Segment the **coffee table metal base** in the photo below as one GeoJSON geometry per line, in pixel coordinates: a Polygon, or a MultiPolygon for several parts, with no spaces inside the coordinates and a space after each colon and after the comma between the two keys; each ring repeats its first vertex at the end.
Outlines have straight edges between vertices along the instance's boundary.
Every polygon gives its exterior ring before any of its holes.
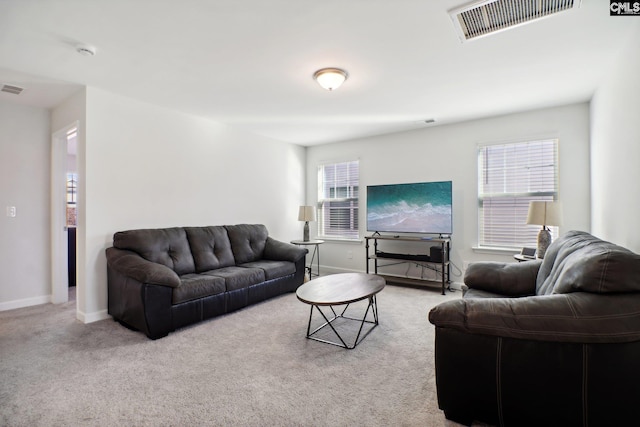
{"type": "Polygon", "coordinates": [[[346,307],[338,315],[334,309],[334,306],[327,306],[331,309],[330,318],[323,312],[319,305],[311,305],[309,320],[306,338],[325,343],[334,345],[348,349],[354,349],[379,323],[376,296],[373,295],[368,298],[368,305],[362,319],[345,316],[345,314],[350,305],[346,303],[346,307]],[[360,323],[359,329],[355,339],[352,345],[347,344],[345,340],[334,326],[333,322],[338,319],[344,319],[360,323]],[[325,339],[319,338],[315,335],[327,327],[331,329],[340,342],[330,341],[325,339]],[[311,332],[311,327],[314,308],[321,314],[326,322],[321,325],[311,332]],[[367,330],[363,333],[364,324],[369,324],[373,325],[367,330]],[[373,320],[366,320],[371,311],[373,320]]]}

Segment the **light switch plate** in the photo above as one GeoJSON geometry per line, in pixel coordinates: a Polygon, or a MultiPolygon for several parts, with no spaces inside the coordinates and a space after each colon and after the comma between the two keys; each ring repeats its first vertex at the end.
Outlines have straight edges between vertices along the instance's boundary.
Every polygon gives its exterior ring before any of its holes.
{"type": "Polygon", "coordinates": [[[16,207],[14,206],[8,206],[6,210],[7,217],[16,217],[16,207]]]}

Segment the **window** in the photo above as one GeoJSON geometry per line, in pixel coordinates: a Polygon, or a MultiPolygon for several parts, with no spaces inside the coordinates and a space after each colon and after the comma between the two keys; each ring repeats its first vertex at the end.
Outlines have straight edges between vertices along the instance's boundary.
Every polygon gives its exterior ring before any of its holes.
{"type": "Polygon", "coordinates": [[[77,206],[76,202],[77,194],[77,173],[67,172],[66,191],[67,196],[66,199],[67,204],[66,213],[67,226],[76,226],[77,218],[77,206]]]}
{"type": "MultiPolygon", "coordinates": [[[[558,152],[558,141],[554,139],[539,141],[478,146],[478,165],[479,233],[479,246],[488,247],[504,247],[517,248],[525,246],[536,247],[537,235],[541,226],[526,225],[529,203],[534,200],[547,201],[557,200],[558,152]]],[[[553,239],[558,236],[558,227],[550,227],[553,239]]]]}
{"type": "Polygon", "coordinates": [[[358,209],[359,187],[359,161],[328,164],[319,166],[318,171],[318,234],[326,238],[347,239],[359,239],[358,209]]]}
{"type": "Polygon", "coordinates": [[[77,139],[78,131],[77,127],[73,127],[66,132],[67,160],[66,189],[66,225],[69,227],[75,227],[77,223],[77,203],[78,177],[77,173],[72,170],[76,168],[77,139]]]}

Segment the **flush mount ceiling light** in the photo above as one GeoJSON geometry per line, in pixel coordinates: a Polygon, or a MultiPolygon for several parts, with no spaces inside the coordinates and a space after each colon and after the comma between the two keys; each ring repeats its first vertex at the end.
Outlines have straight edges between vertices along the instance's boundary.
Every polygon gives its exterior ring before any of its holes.
{"type": "Polygon", "coordinates": [[[83,44],[80,44],[76,46],[76,51],[80,54],[84,56],[94,56],[96,53],[96,48],[92,46],[83,44]]]}
{"type": "Polygon", "coordinates": [[[318,83],[322,87],[327,90],[331,91],[341,86],[348,76],[346,71],[336,68],[324,68],[316,71],[313,77],[318,83]]]}

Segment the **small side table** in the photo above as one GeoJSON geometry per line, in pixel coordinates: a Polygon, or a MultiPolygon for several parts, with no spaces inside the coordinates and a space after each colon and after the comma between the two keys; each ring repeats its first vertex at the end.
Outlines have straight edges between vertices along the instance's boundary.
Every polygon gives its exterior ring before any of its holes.
{"type": "Polygon", "coordinates": [[[314,275],[319,278],[320,274],[319,253],[319,245],[325,242],[322,240],[311,240],[307,241],[299,240],[292,240],[291,243],[300,246],[314,246],[311,260],[307,268],[309,273],[309,279],[312,279],[314,275]],[[316,273],[314,274],[312,270],[314,259],[316,260],[316,273]]]}

